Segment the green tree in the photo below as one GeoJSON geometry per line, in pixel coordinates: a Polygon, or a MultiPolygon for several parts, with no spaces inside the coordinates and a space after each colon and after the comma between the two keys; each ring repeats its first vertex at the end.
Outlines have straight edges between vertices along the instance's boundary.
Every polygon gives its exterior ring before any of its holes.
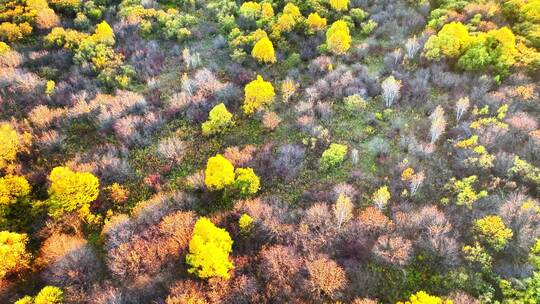
{"type": "Polygon", "coordinates": [[[188,272],[196,274],[199,278],[206,279],[213,277],[218,277],[226,279],[230,278],[229,271],[235,267],[230,260],[229,255],[232,251],[232,246],[233,242],[228,232],[224,229],[216,227],[209,219],[202,217],[196,223],[193,231],[192,238],[189,244],[189,252],[186,257],[186,261],[189,266],[188,272]]]}

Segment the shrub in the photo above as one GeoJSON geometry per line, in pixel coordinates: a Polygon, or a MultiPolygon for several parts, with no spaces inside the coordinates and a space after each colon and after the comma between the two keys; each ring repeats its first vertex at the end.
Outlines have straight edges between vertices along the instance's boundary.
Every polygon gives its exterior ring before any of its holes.
{"type": "Polygon", "coordinates": [[[59,18],[53,10],[49,8],[47,8],[39,10],[36,16],[36,24],[39,29],[50,29],[60,24],[60,20],[59,18]]]}
{"type": "Polygon", "coordinates": [[[8,22],[2,22],[0,25],[0,40],[7,42],[13,42],[21,39],[31,34],[32,28],[28,22],[24,22],[19,24],[8,22]]]}
{"type": "Polygon", "coordinates": [[[202,131],[203,135],[207,136],[222,133],[231,126],[235,125],[232,119],[232,115],[227,109],[223,103],[217,105],[210,111],[208,120],[202,124],[202,131]]]}
{"type": "Polygon", "coordinates": [[[69,290],[90,288],[95,282],[95,279],[99,276],[101,268],[101,262],[92,246],[82,237],[53,232],[51,236],[44,241],[40,249],[40,260],[45,267],[43,272],[42,277],[46,283],[64,288],[65,293],[69,290]]]}
{"type": "Polygon", "coordinates": [[[257,176],[252,168],[238,168],[235,170],[236,178],[234,183],[235,187],[239,192],[241,196],[247,196],[255,194],[259,189],[260,181],[258,176],[257,176]]]}
{"type": "Polygon", "coordinates": [[[183,159],[185,154],[188,147],[188,144],[177,137],[171,137],[160,140],[158,144],[157,151],[159,155],[171,161],[179,162],[183,159]]]}
{"type": "Polygon", "coordinates": [[[270,111],[271,112],[265,112],[265,114],[263,116],[263,124],[266,129],[270,130],[270,131],[275,129],[281,122],[281,118],[274,112],[270,111]]]}
{"type": "Polygon", "coordinates": [[[456,195],[456,205],[464,205],[468,207],[468,208],[472,208],[472,204],[482,198],[487,196],[488,192],[484,190],[477,192],[473,189],[473,184],[477,182],[478,179],[476,175],[471,176],[458,180],[452,178],[444,187],[457,194],[456,195]]]}
{"type": "Polygon", "coordinates": [[[271,104],[275,96],[275,92],[273,87],[271,83],[263,80],[263,79],[259,74],[256,80],[254,80],[245,86],[244,93],[245,91],[245,97],[244,101],[243,108],[245,114],[250,115],[254,113],[271,104]]]}
{"type": "Polygon", "coordinates": [[[274,49],[273,45],[269,38],[265,37],[264,37],[258,41],[257,42],[254,46],[251,53],[252,57],[261,63],[275,63],[276,61],[274,49]]]}
{"type": "Polygon", "coordinates": [[[205,183],[208,189],[213,190],[211,191],[224,189],[224,188],[233,184],[235,179],[234,167],[229,160],[228,160],[220,154],[217,155],[208,159],[206,168],[205,173],[205,183]]]}
{"type": "Polygon", "coordinates": [[[333,23],[326,33],[326,40],[327,48],[332,52],[337,55],[342,55],[346,53],[349,49],[351,44],[352,39],[349,32],[349,28],[346,22],[342,20],[340,20],[333,23]]]}
{"type": "Polygon", "coordinates": [[[0,280],[3,280],[7,276],[29,267],[30,259],[30,254],[26,250],[26,246],[28,242],[28,238],[26,234],[22,234],[6,231],[0,231],[0,259],[3,263],[0,263],[0,280]]]}
{"type": "Polygon", "coordinates": [[[213,277],[218,277],[226,279],[230,278],[229,270],[233,269],[234,265],[229,259],[229,255],[232,250],[232,246],[233,242],[228,232],[224,229],[216,227],[209,219],[202,217],[196,222],[193,232],[192,238],[189,244],[189,252],[186,257],[186,261],[189,266],[188,272],[196,274],[199,278],[206,279],[213,277]]]}
{"type": "Polygon", "coordinates": [[[322,257],[307,263],[307,268],[310,278],[309,280],[312,288],[316,291],[331,297],[338,291],[346,286],[347,280],[345,271],[334,261],[326,257],[322,257]]]}
{"type": "Polygon", "coordinates": [[[452,304],[453,302],[449,300],[444,300],[439,297],[436,296],[432,296],[427,293],[423,291],[420,291],[415,294],[410,296],[409,300],[404,302],[399,302],[396,304],[452,304]]]}
{"type": "Polygon", "coordinates": [[[376,241],[372,250],[375,256],[382,261],[387,263],[396,265],[401,266],[406,265],[409,261],[411,257],[412,253],[412,242],[409,240],[396,235],[382,235],[376,241]]]}
{"type": "Polygon", "coordinates": [[[54,217],[59,217],[65,212],[69,212],[84,208],[88,208],[91,202],[97,199],[99,192],[99,180],[93,174],[86,172],[75,172],[66,167],[56,167],[50,172],[49,179],[51,184],[48,190],[49,196],[49,214],[54,217]]]}
{"type": "Polygon", "coordinates": [[[378,25],[378,23],[373,20],[369,20],[360,24],[362,34],[367,35],[371,34],[375,29],[378,25]]]}
{"type": "Polygon", "coordinates": [[[360,8],[354,8],[350,10],[350,15],[353,20],[357,23],[359,23],[363,21],[368,15],[369,14],[362,9],[360,8]]]}
{"type": "Polygon", "coordinates": [[[277,156],[272,163],[272,167],[277,175],[285,179],[290,179],[295,177],[298,173],[305,157],[305,150],[303,146],[297,145],[287,144],[279,147],[277,152],[277,156]]]}
{"type": "Polygon", "coordinates": [[[347,146],[333,143],[329,148],[324,151],[320,160],[320,165],[323,170],[327,170],[331,168],[335,167],[341,164],[344,160],[348,150],[347,146]]]}
{"type": "Polygon", "coordinates": [[[512,238],[513,234],[512,230],[506,227],[500,216],[487,216],[481,219],[476,220],[474,224],[474,230],[479,240],[489,245],[493,250],[498,251],[502,250],[506,245],[507,241],[512,238]]]}

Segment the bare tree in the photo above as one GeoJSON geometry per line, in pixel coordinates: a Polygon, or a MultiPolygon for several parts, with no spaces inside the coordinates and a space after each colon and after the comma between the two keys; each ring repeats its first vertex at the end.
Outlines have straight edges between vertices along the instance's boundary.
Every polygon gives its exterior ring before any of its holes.
{"type": "Polygon", "coordinates": [[[336,218],[338,229],[339,230],[341,229],[342,225],[348,221],[352,218],[352,214],[354,207],[353,202],[352,204],[351,199],[342,193],[341,193],[338,198],[333,208],[334,214],[336,218]]]}
{"type": "Polygon", "coordinates": [[[383,81],[381,86],[383,91],[382,96],[386,107],[391,107],[395,100],[399,98],[401,85],[401,81],[395,79],[394,76],[390,76],[383,81]]]}
{"type": "Polygon", "coordinates": [[[406,56],[406,58],[410,59],[414,58],[417,53],[420,49],[421,48],[420,44],[417,39],[416,35],[407,40],[405,44],[406,56]]]}
{"type": "Polygon", "coordinates": [[[468,97],[462,97],[464,98],[460,98],[456,103],[456,120],[459,122],[463,115],[464,114],[465,114],[470,106],[470,102],[468,97]]]}
{"type": "Polygon", "coordinates": [[[425,178],[425,176],[424,172],[420,172],[418,173],[413,175],[413,176],[410,182],[410,189],[411,195],[414,195],[423,182],[425,178]]]}
{"type": "Polygon", "coordinates": [[[435,143],[440,136],[444,131],[446,127],[446,120],[444,116],[444,112],[443,108],[439,105],[430,116],[431,120],[431,126],[430,130],[431,136],[431,144],[435,143]]]}

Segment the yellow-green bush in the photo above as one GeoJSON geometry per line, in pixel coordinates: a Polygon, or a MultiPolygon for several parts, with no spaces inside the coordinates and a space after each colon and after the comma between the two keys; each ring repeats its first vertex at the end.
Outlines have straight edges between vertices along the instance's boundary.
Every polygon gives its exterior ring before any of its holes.
{"type": "Polygon", "coordinates": [[[260,181],[258,176],[257,176],[252,168],[238,168],[235,170],[236,178],[234,183],[236,188],[241,196],[247,196],[255,194],[259,189],[260,185],[260,181]]]}
{"type": "Polygon", "coordinates": [[[225,131],[229,128],[234,125],[232,118],[232,114],[227,110],[226,106],[222,103],[217,105],[210,111],[208,120],[202,124],[202,131],[203,135],[207,136],[221,133],[225,131]]]}
{"type": "Polygon", "coordinates": [[[482,242],[488,244],[493,250],[498,251],[502,250],[506,245],[507,241],[512,238],[513,234],[512,230],[506,227],[501,217],[493,215],[491,216],[487,216],[481,219],[476,220],[474,224],[474,230],[478,239],[482,242]]]}

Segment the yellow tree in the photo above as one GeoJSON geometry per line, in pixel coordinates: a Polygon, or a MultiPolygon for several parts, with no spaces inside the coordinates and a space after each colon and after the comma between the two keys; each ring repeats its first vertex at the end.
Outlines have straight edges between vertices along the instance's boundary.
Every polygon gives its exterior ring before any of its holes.
{"type": "Polygon", "coordinates": [[[433,60],[443,57],[450,57],[448,58],[459,57],[469,42],[470,38],[468,30],[466,26],[459,22],[452,22],[444,25],[437,35],[431,36],[426,43],[424,47],[426,57],[433,60]]]}
{"type": "Polygon", "coordinates": [[[6,231],[0,231],[0,280],[4,279],[7,275],[12,274],[28,267],[30,260],[30,254],[26,250],[26,245],[28,241],[28,238],[26,234],[22,234],[6,231]]]}
{"type": "Polygon", "coordinates": [[[262,76],[258,75],[256,80],[253,81],[246,85],[244,89],[245,97],[243,107],[244,113],[250,115],[261,109],[266,106],[270,105],[273,101],[275,96],[275,92],[273,87],[271,83],[263,80],[262,76]]]}
{"type": "Polygon", "coordinates": [[[25,196],[30,193],[30,186],[28,182],[25,178],[21,176],[8,175],[4,177],[0,177],[0,206],[9,204],[17,199],[25,196]]]}
{"type": "Polygon", "coordinates": [[[208,159],[206,168],[205,173],[205,183],[208,189],[213,191],[222,189],[233,184],[235,179],[234,167],[231,162],[220,154],[217,155],[208,159]]]}
{"type": "Polygon", "coordinates": [[[21,151],[24,147],[24,139],[8,124],[0,124],[0,170],[4,169],[16,160],[17,153],[21,151]]]}
{"type": "Polygon", "coordinates": [[[310,14],[307,19],[307,23],[310,29],[314,31],[318,31],[322,30],[326,27],[327,23],[327,19],[326,18],[322,18],[317,12],[310,14]]]}
{"type": "Polygon", "coordinates": [[[349,1],[350,0],[330,0],[330,5],[332,8],[333,9],[337,11],[345,11],[348,9],[349,1]]]}
{"type": "Polygon", "coordinates": [[[430,295],[424,291],[420,291],[415,294],[410,296],[409,300],[404,302],[397,302],[397,304],[452,304],[454,303],[450,300],[444,300],[439,297],[430,295]]]}
{"type": "Polygon", "coordinates": [[[331,26],[327,31],[326,36],[326,42],[328,49],[332,52],[337,55],[342,55],[346,53],[349,49],[352,41],[347,23],[342,20],[334,22],[331,26]]]}
{"type": "Polygon", "coordinates": [[[191,240],[189,244],[189,252],[186,257],[186,261],[189,266],[188,272],[195,274],[200,278],[205,279],[213,277],[218,277],[226,279],[230,278],[229,271],[235,267],[229,259],[229,255],[232,250],[232,246],[233,242],[229,234],[225,229],[216,227],[209,219],[202,217],[195,224],[191,240]]]}
{"type": "Polygon", "coordinates": [[[87,172],[75,172],[66,167],[56,167],[50,172],[49,179],[51,183],[48,190],[49,196],[49,214],[54,217],[59,217],[65,212],[69,212],[84,208],[88,208],[91,202],[97,199],[99,192],[99,179],[92,174],[87,172]]]}
{"type": "Polygon", "coordinates": [[[101,23],[96,26],[96,28],[95,32],[92,36],[94,42],[112,46],[113,45],[115,44],[115,37],[113,29],[110,26],[106,21],[102,21],[101,23]]]}
{"type": "Polygon", "coordinates": [[[252,50],[252,57],[256,59],[258,62],[263,63],[275,63],[276,61],[274,48],[272,43],[269,38],[265,37],[264,37],[258,41],[254,46],[252,50]]]}

